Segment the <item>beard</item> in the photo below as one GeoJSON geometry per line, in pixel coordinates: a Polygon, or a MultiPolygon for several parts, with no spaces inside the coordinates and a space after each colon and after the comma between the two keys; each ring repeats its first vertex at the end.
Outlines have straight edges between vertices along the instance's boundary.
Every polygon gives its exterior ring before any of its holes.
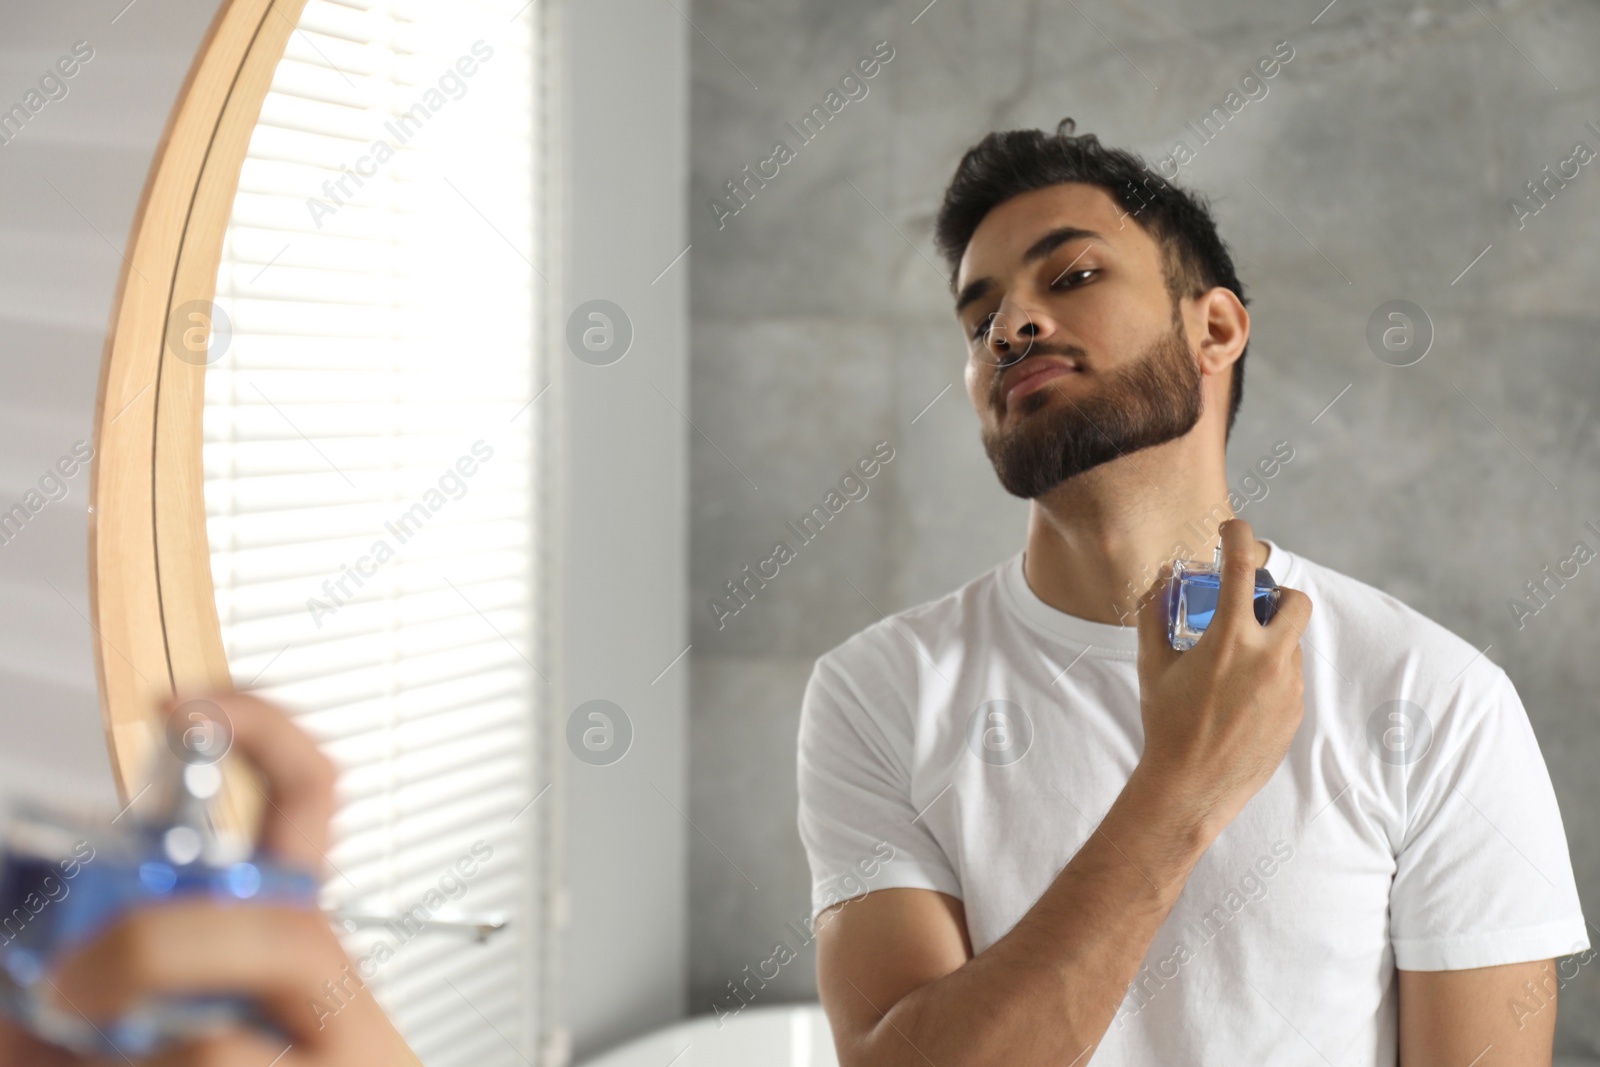
{"type": "MultiPolygon", "coordinates": [[[[1069,398],[1063,390],[1058,408],[1045,410],[1056,381],[1017,400],[1014,426],[982,432],[984,448],[1006,492],[1023,499],[1036,499],[1072,477],[1119,457],[1181,437],[1195,426],[1202,412],[1201,376],[1189,348],[1175,307],[1172,330],[1147,348],[1135,363],[1106,375],[1096,391],[1069,398]]],[[[991,392],[991,405],[999,411],[999,372],[991,392]]]]}

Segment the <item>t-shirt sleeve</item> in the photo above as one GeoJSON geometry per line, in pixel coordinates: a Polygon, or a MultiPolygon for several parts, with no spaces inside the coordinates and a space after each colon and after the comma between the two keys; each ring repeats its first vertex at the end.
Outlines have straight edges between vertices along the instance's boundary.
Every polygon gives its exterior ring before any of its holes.
{"type": "Polygon", "coordinates": [[[1397,856],[1390,906],[1391,938],[1397,968],[1416,971],[1454,970],[1547,959],[1585,951],[1589,946],[1559,808],[1547,769],[1524,708],[1508,676],[1496,667],[1474,687],[1467,685],[1441,715],[1427,708],[1434,734],[1431,747],[1412,764],[1391,769],[1402,775],[1407,824],[1397,856]]]}
{"type": "Polygon", "coordinates": [[[912,798],[913,713],[906,696],[916,692],[915,667],[906,678],[893,678],[889,660],[874,656],[853,655],[848,666],[829,654],[816,661],[803,697],[797,759],[799,831],[812,874],[812,918],[837,903],[885,888],[923,888],[961,897],[960,883],[945,853],[919,815],[912,798]]]}

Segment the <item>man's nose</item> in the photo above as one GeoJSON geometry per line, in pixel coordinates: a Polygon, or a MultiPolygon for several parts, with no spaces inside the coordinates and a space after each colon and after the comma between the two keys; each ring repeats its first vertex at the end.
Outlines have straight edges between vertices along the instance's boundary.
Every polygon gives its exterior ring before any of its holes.
{"type": "Polygon", "coordinates": [[[990,362],[1003,366],[1008,366],[1024,358],[1046,328],[1032,311],[1026,309],[1014,307],[996,312],[985,335],[985,346],[990,362]]]}

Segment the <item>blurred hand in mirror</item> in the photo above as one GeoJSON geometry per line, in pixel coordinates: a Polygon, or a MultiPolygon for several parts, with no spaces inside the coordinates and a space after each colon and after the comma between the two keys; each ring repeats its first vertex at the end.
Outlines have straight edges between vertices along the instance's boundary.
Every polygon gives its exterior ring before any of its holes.
{"type": "MultiPolygon", "coordinates": [[[[0,1020],[0,1066],[37,1067],[108,1063],[149,1067],[370,1067],[374,1065],[420,1066],[367,988],[352,987],[353,967],[321,910],[238,902],[222,904],[191,897],[131,911],[63,961],[52,979],[65,1005],[94,1021],[110,1020],[145,997],[229,993],[252,998],[286,1037],[276,1038],[243,1029],[187,1044],[144,1059],[87,1060],[43,1043],[7,1021],[0,1020]],[[328,1002],[328,982],[345,986],[337,1013],[313,1007],[328,1002]]],[[[258,840],[260,851],[321,878],[334,800],[335,767],[278,707],[247,692],[204,693],[231,721],[234,749],[261,771],[267,793],[258,840]]]]}

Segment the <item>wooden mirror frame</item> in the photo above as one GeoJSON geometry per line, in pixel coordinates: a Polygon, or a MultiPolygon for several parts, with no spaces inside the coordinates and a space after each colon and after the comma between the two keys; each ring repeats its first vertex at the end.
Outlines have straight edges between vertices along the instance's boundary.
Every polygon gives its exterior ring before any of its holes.
{"type": "MultiPolygon", "coordinates": [[[[170,697],[232,686],[215,605],[203,493],[202,432],[205,363],[179,359],[172,319],[187,304],[213,301],[222,248],[246,152],[274,74],[307,0],[222,0],[182,87],[154,156],[129,238],[102,362],[95,413],[89,513],[89,588],[99,697],[115,783],[124,803],[130,803],[150,746],[162,740],[157,711],[170,697]]],[[[263,798],[251,772],[229,760],[220,817],[236,827],[253,825],[263,798]]]]}

